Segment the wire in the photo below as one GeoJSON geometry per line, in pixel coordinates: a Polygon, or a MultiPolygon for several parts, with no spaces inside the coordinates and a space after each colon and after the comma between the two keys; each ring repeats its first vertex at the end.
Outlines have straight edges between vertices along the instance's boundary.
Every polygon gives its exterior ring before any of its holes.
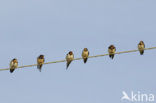
{"type": "MultiPolygon", "coordinates": [[[[44,65],[47,64],[52,64],[57,63],[66,62],[66,60],[60,60],[58,61],[48,62],[44,63],[44,65]]],[[[136,52],[140,50],[130,50],[128,51],[117,52],[114,54],[121,54],[125,53],[136,52]]],[[[105,54],[101,55],[90,56],[87,58],[92,58],[101,57],[109,55],[110,54],[105,54]]],[[[37,64],[31,64],[33,65],[29,65],[19,66],[18,68],[22,68],[29,67],[37,66],[37,64]]],[[[156,47],[152,47],[150,48],[146,48],[143,50],[149,50],[156,49],[156,47]]],[[[0,71],[9,70],[11,69],[9,68],[5,68],[7,69],[0,69],[0,71]]],[[[73,60],[80,60],[84,58],[82,58],[76,58],[73,60]]],[[[16,68],[16,69],[17,69],[17,68],[16,68]]]]}

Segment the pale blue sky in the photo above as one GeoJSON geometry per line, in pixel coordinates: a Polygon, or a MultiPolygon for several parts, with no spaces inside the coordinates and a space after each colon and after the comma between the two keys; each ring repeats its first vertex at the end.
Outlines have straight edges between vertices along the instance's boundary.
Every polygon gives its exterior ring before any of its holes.
{"type": "MultiPolygon", "coordinates": [[[[143,40],[148,48],[156,45],[156,0],[0,0],[0,29],[1,59],[0,68],[4,68],[9,67],[10,59],[17,58],[20,66],[21,65],[35,64],[37,56],[44,53],[46,61],[63,60],[68,51],[72,50],[76,57],[80,57],[83,48],[86,47],[90,50],[90,55],[104,54],[107,53],[107,49],[110,44],[114,44],[119,52],[120,51],[136,49],[139,41],[143,40]]],[[[41,73],[34,67],[15,70],[14,74],[10,74],[9,71],[4,71],[0,72],[0,102],[3,103],[121,103],[120,99],[122,95],[122,91],[124,90],[128,92],[132,91],[140,91],[143,93],[152,93],[156,94],[156,65],[156,50],[145,51],[144,56],[140,56],[138,52],[136,53],[123,54],[115,56],[114,60],[111,60],[107,55],[106,57],[94,58],[88,60],[87,64],[85,64],[81,61],[73,61],[68,70],[65,69],[67,64],[63,63],[44,65],[41,73]]]]}

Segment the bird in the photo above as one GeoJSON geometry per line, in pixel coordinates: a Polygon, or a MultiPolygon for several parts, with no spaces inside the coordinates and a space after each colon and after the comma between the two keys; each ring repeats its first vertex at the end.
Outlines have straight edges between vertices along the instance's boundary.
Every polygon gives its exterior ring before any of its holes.
{"type": "Polygon", "coordinates": [[[37,67],[41,73],[42,64],[43,66],[45,60],[44,58],[44,55],[40,55],[37,59],[37,67]]]}
{"type": "Polygon", "coordinates": [[[143,41],[140,41],[138,45],[138,49],[140,53],[141,56],[142,54],[143,56],[144,52],[145,45],[143,41]]]}
{"type": "Polygon", "coordinates": [[[86,48],[84,48],[82,52],[82,56],[84,63],[86,63],[88,59],[89,53],[88,49],[86,48]]]}
{"type": "Polygon", "coordinates": [[[13,72],[18,66],[18,62],[16,58],[12,59],[12,61],[10,63],[10,73],[14,73],[13,72]]]}
{"type": "Polygon", "coordinates": [[[66,56],[66,62],[67,60],[66,66],[66,68],[67,70],[70,64],[74,59],[74,55],[72,51],[70,51],[66,56]]]}
{"type": "Polygon", "coordinates": [[[113,45],[111,45],[108,47],[109,57],[113,59],[115,54],[114,54],[116,50],[116,47],[113,45]]]}

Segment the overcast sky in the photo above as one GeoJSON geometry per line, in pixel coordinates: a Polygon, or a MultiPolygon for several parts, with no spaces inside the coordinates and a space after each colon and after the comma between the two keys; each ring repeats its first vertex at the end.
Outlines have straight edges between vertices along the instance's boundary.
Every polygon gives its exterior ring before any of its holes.
{"type": "MultiPolygon", "coordinates": [[[[0,54],[1,58],[0,69],[9,67],[9,63],[13,58],[17,58],[19,62],[19,66],[23,65],[36,64],[36,58],[41,54],[45,55],[46,62],[64,59],[67,53],[71,50],[74,52],[75,58],[80,57],[83,48],[86,47],[89,49],[91,55],[105,54],[109,45],[114,44],[116,47],[117,51],[121,51],[137,49],[137,45],[141,39],[144,41],[147,47],[152,47],[156,46],[156,0],[0,0],[0,41],[1,47],[0,54]]],[[[42,72],[39,72],[36,67],[31,67],[15,70],[13,74],[10,74],[9,71],[0,71],[0,102],[3,103],[121,103],[122,91],[126,91],[129,95],[131,91],[145,93],[152,93],[156,95],[156,50],[148,50],[140,57],[139,52],[126,54],[116,55],[113,61],[108,56],[96,58],[92,58],[88,60],[87,64],[84,64],[82,60],[72,62],[68,70],[66,70],[66,63],[43,65],[42,72]]]]}

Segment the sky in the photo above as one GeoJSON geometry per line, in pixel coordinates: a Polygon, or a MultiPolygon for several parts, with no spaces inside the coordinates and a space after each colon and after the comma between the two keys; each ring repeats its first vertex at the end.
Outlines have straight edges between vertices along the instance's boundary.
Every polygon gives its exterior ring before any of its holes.
{"type": "MultiPolygon", "coordinates": [[[[116,46],[116,52],[137,49],[137,45],[141,39],[143,40],[147,48],[156,46],[156,12],[155,14],[156,6],[156,0],[0,0],[0,41],[1,47],[0,54],[1,58],[0,69],[8,68],[10,61],[14,58],[18,58],[19,66],[32,64],[36,64],[37,57],[41,54],[45,55],[45,61],[47,62],[65,59],[66,54],[70,51],[73,51],[75,58],[81,57],[81,55],[83,48],[87,47],[90,52],[90,56],[107,53],[108,46],[112,44],[116,46]]],[[[122,91],[125,91],[129,96],[131,91],[149,94],[151,93],[156,95],[156,74],[155,76],[156,71],[155,64],[156,50],[147,50],[142,57],[139,52],[117,55],[112,61],[108,56],[88,59],[87,64],[84,64],[82,60],[72,62],[68,70],[66,70],[66,62],[62,63],[43,65],[42,72],[38,71],[36,66],[25,68],[15,70],[12,74],[8,71],[0,71],[0,102],[3,103],[126,103],[130,103],[127,101],[121,101],[122,91]]]]}

